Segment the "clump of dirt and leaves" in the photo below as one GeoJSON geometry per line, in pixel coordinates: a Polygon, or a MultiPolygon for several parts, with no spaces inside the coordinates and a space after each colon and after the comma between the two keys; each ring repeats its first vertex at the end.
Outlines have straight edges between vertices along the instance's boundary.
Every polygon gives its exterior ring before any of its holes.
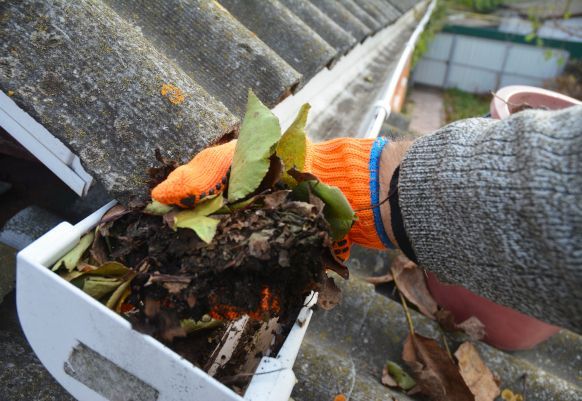
{"type": "MultiPolygon", "coordinates": [[[[53,265],[53,270],[60,276],[129,320],[134,328],[168,343],[202,331],[225,329],[228,323],[244,316],[261,324],[276,318],[281,322],[293,322],[310,291],[330,294],[336,300],[338,289],[325,272],[330,269],[347,279],[347,268],[335,258],[331,248],[333,242],[345,236],[353,224],[355,214],[339,189],[325,185],[312,175],[303,172],[306,141],[305,126],[310,105],[304,105],[293,123],[282,136],[278,118],[250,92],[225,192],[208,197],[189,210],[153,202],[146,205],[115,206],[107,212],[93,231],[87,233],[71,251],[53,265]]],[[[151,169],[152,185],[165,179],[177,164],[164,160],[157,154],[163,166],[151,169]]],[[[209,352],[198,352],[194,363],[204,367],[209,352]]],[[[216,337],[205,336],[198,346],[211,344],[216,337]]]]}

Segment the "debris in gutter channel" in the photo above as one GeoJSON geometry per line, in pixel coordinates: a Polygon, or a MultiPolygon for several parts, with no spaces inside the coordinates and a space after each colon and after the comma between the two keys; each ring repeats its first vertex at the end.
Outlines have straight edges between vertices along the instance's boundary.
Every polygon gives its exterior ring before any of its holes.
{"type": "MultiPolygon", "coordinates": [[[[94,231],[86,233],[75,247],[52,267],[53,271],[131,322],[134,329],[153,336],[236,391],[242,393],[261,357],[275,354],[298,315],[306,297],[312,291],[319,292],[323,308],[330,309],[340,301],[339,289],[325,271],[332,270],[347,279],[347,268],[336,259],[331,249],[333,241],[345,237],[356,216],[341,191],[320,182],[312,175],[303,173],[306,140],[305,127],[309,106],[305,104],[292,126],[281,136],[278,119],[249,91],[249,99],[225,192],[205,199],[190,210],[153,202],[148,204],[116,205],[106,213],[94,231]]],[[[156,157],[163,165],[150,171],[152,186],[161,181],[178,165],[163,159],[158,151],[156,157]]]]}

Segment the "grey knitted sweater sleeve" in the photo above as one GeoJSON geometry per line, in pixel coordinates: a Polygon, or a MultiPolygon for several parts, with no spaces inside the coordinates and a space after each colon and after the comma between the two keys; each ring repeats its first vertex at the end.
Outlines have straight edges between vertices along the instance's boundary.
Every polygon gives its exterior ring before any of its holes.
{"type": "Polygon", "coordinates": [[[446,282],[457,283],[485,297],[551,323],[582,333],[582,105],[558,111],[526,110],[502,121],[480,118],[458,121],[416,141],[401,164],[399,187],[399,199],[404,226],[420,264],[446,282]]]}

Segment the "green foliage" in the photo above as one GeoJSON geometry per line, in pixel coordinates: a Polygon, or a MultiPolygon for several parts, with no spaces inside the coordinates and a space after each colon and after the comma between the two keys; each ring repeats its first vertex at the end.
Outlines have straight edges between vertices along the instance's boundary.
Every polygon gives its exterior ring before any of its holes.
{"type": "Polygon", "coordinates": [[[144,210],[144,213],[148,214],[157,215],[163,215],[170,212],[173,208],[172,206],[163,204],[155,200],[151,200],[153,201],[147,205],[144,210]]]}
{"type": "Polygon", "coordinates": [[[490,95],[477,95],[469,93],[456,89],[447,89],[444,94],[445,114],[447,124],[448,123],[462,119],[482,116],[489,112],[489,109],[491,97],[490,95]]]}
{"type": "Polygon", "coordinates": [[[447,1],[438,1],[434,9],[430,19],[425,27],[416,44],[412,57],[412,68],[428,50],[430,44],[434,39],[437,33],[441,31],[446,22],[447,8],[447,1]]]}
{"type": "Polygon", "coordinates": [[[355,214],[349,203],[339,188],[327,185],[321,182],[310,180],[299,183],[293,190],[293,197],[309,203],[311,194],[315,195],[323,201],[325,205],[323,209],[323,213],[325,218],[329,224],[331,229],[331,235],[334,240],[340,240],[350,231],[355,219],[355,214]]]}
{"type": "Polygon", "coordinates": [[[222,209],[224,198],[220,195],[203,202],[197,205],[194,209],[182,211],[176,214],[174,218],[174,224],[176,228],[188,228],[194,230],[199,237],[207,243],[210,243],[215,235],[219,220],[206,216],[208,216],[222,209]]]}
{"type": "Polygon", "coordinates": [[[83,236],[75,247],[64,256],[55,263],[51,271],[57,271],[63,266],[70,272],[77,266],[86,250],[90,247],[93,242],[94,236],[94,232],[90,232],[83,236]]]}
{"type": "Polygon", "coordinates": [[[406,391],[412,389],[416,384],[413,378],[409,375],[397,364],[391,361],[387,361],[386,368],[391,377],[395,380],[399,387],[406,391]]]}
{"type": "Polygon", "coordinates": [[[286,172],[294,167],[299,171],[303,171],[305,160],[307,139],[305,129],[309,110],[311,106],[305,103],[301,108],[295,120],[282,136],[277,146],[276,154],[280,158],[284,165],[284,172],[282,178],[283,182],[291,186],[296,185],[296,180],[289,176],[286,172]]]}
{"type": "Polygon", "coordinates": [[[229,182],[228,201],[232,202],[244,198],[257,189],[268,171],[270,163],[269,158],[275,152],[275,146],[282,135],[278,119],[257,97],[250,89],[249,93],[246,112],[242,124],[235,152],[233,158],[231,174],[229,182]]]}

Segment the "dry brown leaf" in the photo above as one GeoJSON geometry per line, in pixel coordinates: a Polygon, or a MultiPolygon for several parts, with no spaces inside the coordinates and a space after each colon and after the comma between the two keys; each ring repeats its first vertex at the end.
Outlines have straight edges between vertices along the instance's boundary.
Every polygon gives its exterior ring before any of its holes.
{"type": "Polygon", "coordinates": [[[274,209],[278,207],[286,200],[288,196],[291,191],[287,190],[281,190],[269,194],[264,196],[263,200],[266,207],[270,209],[274,209]]]}
{"type": "Polygon", "coordinates": [[[129,213],[129,210],[124,206],[119,204],[114,206],[105,213],[101,219],[99,223],[99,224],[103,224],[107,222],[112,221],[120,217],[125,214],[129,213]]]}
{"type": "Polygon", "coordinates": [[[322,309],[327,310],[331,310],[340,303],[341,299],[341,291],[335,283],[333,278],[327,277],[324,282],[322,287],[319,292],[318,299],[318,304],[322,309]]]}
{"type": "Polygon", "coordinates": [[[485,325],[476,317],[473,316],[457,325],[458,328],[463,331],[469,336],[472,341],[478,341],[484,338],[486,334],[485,325]]]}
{"type": "Polygon", "coordinates": [[[93,258],[97,265],[101,265],[105,263],[108,259],[107,255],[108,251],[100,230],[96,230],[94,240],[92,245],[90,249],[90,254],[92,258],[93,258]]]}
{"type": "Polygon", "coordinates": [[[294,178],[298,183],[305,181],[313,180],[314,181],[319,181],[319,179],[314,175],[308,172],[301,172],[294,167],[287,171],[287,172],[290,176],[294,178]]]}
{"type": "Polygon", "coordinates": [[[364,280],[369,283],[375,285],[377,285],[390,282],[394,280],[393,276],[390,272],[386,274],[381,276],[372,276],[364,277],[364,280]]]}
{"type": "Polygon", "coordinates": [[[438,343],[434,340],[417,334],[409,334],[405,342],[403,349],[402,358],[412,370],[415,379],[422,393],[426,395],[433,401],[473,401],[474,397],[470,390],[465,383],[457,367],[449,357],[446,351],[440,347],[438,343]]]}
{"type": "Polygon", "coordinates": [[[392,274],[399,290],[406,298],[409,301],[418,307],[419,311],[431,319],[435,319],[435,313],[437,312],[438,306],[428,289],[424,272],[418,266],[403,255],[399,255],[393,262],[391,266],[392,274]]]}
{"type": "Polygon", "coordinates": [[[459,363],[460,373],[468,387],[475,396],[475,401],[492,401],[500,394],[500,390],[491,371],[484,363],[475,347],[469,342],[464,342],[454,354],[459,363]]]}
{"type": "Polygon", "coordinates": [[[346,265],[343,264],[342,261],[337,258],[332,251],[331,248],[329,248],[321,254],[321,259],[326,269],[334,271],[336,273],[346,280],[349,278],[349,271],[346,265]]]}
{"type": "Polygon", "coordinates": [[[181,292],[184,289],[188,287],[188,283],[178,282],[164,282],[163,285],[168,291],[171,294],[177,294],[181,292]]]}
{"type": "Polygon", "coordinates": [[[464,321],[459,324],[455,324],[454,317],[450,311],[443,309],[439,309],[435,315],[436,318],[441,327],[446,331],[452,332],[457,331],[463,331],[469,336],[472,341],[478,341],[485,337],[485,326],[479,319],[473,316],[464,321]]]}

